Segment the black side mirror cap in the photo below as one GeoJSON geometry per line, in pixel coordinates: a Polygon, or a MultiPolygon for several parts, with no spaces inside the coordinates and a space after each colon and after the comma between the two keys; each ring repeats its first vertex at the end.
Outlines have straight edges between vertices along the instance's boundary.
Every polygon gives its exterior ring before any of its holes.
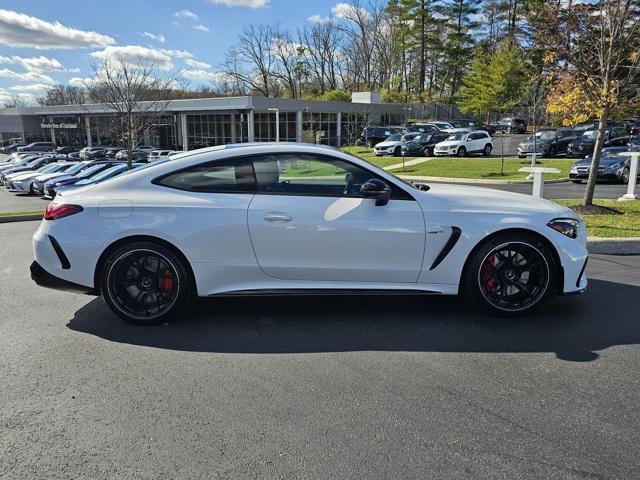
{"type": "Polygon", "coordinates": [[[391,194],[391,189],[387,183],[379,179],[373,178],[374,179],[367,180],[361,187],[360,191],[364,198],[376,199],[375,206],[385,206],[389,201],[391,194]]]}

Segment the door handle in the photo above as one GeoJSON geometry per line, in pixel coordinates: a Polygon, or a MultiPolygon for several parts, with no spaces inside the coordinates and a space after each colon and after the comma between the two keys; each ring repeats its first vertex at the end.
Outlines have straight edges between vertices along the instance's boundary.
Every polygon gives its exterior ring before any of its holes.
{"type": "Polygon", "coordinates": [[[263,217],[264,221],[275,222],[288,222],[292,220],[291,216],[285,213],[281,212],[267,212],[263,217]]]}

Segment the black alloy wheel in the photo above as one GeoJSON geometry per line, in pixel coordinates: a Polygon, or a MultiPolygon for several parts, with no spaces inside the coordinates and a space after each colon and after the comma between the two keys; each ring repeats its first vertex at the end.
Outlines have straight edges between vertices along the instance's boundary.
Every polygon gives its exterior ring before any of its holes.
{"type": "Polygon", "coordinates": [[[482,246],[476,253],[465,272],[464,289],[481,309],[498,315],[509,316],[526,313],[541,305],[550,293],[554,275],[554,260],[543,243],[534,237],[510,235],[501,238],[495,238],[482,246]]]}
{"type": "Polygon", "coordinates": [[[628,167],[625,167],[622,172],[621,177],[621,183],[626,184],[628,184],[630,177],[630,171],[628,167]]]}
{"type": "Polygon", "coordinates": [[[150,324],[163,322],[183,307],[189,295],[189,277],[180,259],[169,250],[159,245],[145,242],[139,242],[120,248],[111,255],[104,266],[101,282],[101,290],[106,301],[112,311],[125,320],[135,323],[150,324]]]}

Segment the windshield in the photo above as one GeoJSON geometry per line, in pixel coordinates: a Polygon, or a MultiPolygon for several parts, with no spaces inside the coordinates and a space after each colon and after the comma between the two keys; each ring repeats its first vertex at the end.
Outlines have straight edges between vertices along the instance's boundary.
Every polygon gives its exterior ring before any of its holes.
{"type": "Polygon", "coordinates": [[[53,163],[42,167],[38,169],[38,172],[45,173],[53,172],[59,169],[60,167],[61,166],[55,163],[53,163]]]}
{"type": "Polygon", "coordinates": [[[464,139],[467,134],[467,132],[456,132],[458,133],[454,133],[447,138],[447,141],[459,141],[464,139]]]}
{"type": "MultiPolygon", "coordinates": [[[[535,137],[537,141],[540,140],[553,140],[555,137],[555,131],[551,130],[542,130],[544,131],[539,131],[535,133],[535,137]]],[[[529,136],[528,140],[533,141],[533,136],[529,136]]]]}
{"type": "Polygon", "coordinates": [[[82,178],[88,178],[94,175],[103,170],[104,170],[105,166],[104,164],[99,164],[101,165],[96,165],[92,166],[81,172],[81,174],[77,177],[82,178]]]}
{"type": "Polygon", "coordinates": [[[597,136],[597,130],[587,130],[589,131],[585,131],[582,135],[582,139],[585,140],[595,140],[597,136]]]}
{"type": "Polygon", "coordinates": [[[594,124],[592,123],[587,123],[589,124],[584,124],[578,125],[573,129],[577,132],[582,132],[588,130],[590,130],[594,128],[594,124]]]}
{"type": "Polygon", "coordinates": [[[107,169],[91,178],[92,181],[98,182],[102,180],[106,179],[120,171],[122,171],[126,170],[126,165],[118,165],[107,169]]]}
{"type": "Polygon", "coordinates": [[[85,165],[87,164],[79,163],[78,164],[74,164],[67,169],[65,170],[67,174],[71,174],[72,175],[80,171],[87,166],[85,165]]]}
{"type": "Polygon", "coordinates": [[[388,141],[397,141],[401,140],[401,135],[393,134],[395,135],[391,135],[385,140],[388,141]]]}

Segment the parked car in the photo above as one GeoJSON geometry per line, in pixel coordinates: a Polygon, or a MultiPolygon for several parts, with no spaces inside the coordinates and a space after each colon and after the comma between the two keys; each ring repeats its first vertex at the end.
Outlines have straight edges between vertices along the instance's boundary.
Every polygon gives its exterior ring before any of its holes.
{"type": "Polygon", "coordinates": [[[528,137],[525,141],[520,143],[517,150],[519,158],[523,158],[534,152],[534,145],[537,154],[545,156],[553,157],[559,154],[563,154],[567,153],[569,143],[577,141],[576,133],[571,128],[559,128],[557,129],[549,128],[538,130],[535,134],[528,137]]]}
{"type": "Polygon", "coordinates": [[[394,134],[402,134],[407,133],[406,129],[399,127],[378,127],[372,126],[365,128],[358,139],[359,143],[364,144],[367,148],[371,148],[375,145],[385,140],[390,136],[394,134]]]}
{"type": "Polygon", "coordinates": [[[406,126],[408,131],[414,133],[427,133],[442,130],[438,126],[432,123],[428,123],[426,124],[411,124],[406,126]]]}
{"type": "Polygon", "coordinates": [[[123,150],[123,148],[121,147],[107,147],[104,152],[104,157],[108,159],[112,159],[116,157],[117,153],[123,150]]]}
{"type": "MultiPolygon", "coordinates": [[[[592,154],[597,136],[598,130],[587,130],[573,142],[569,143],[567,151],[567,155],[570,157],[583,157],[592,154]]],[[[630,137],[625,127],[619,126],[608,127],[605,132],[605,139],[602,147],[625,146],[629,143],[630,137]]]]}
{"type": "MultiPolygon", "coordinates": [[[[91,178],[80,179],[78,182],[70,183],[58,187],[57,194],[59,195],[63,192],[67,192],[71,190],[86,186],[98,184],[115,177],[129,170],[127,163],[121,163],[105,169],[99,173],[90,177],[91,178]]],[[[132,170],[138,168],[145,164],[139,163],[134,163],[132,166],[132,170]]]]}
{"type": "Polygon", "coordinates": [[[640,135],[640,122],[636,122],[636,123],[631,124],[628,130],[629,130],[629,134],[632,136],[635,136],[640,135]]]}
{"type": "Polygon", "coordinates": [[[80,147],[76,146],[60,146],[55,149],[55,153],[58,155],[67,155],[74,152],[78,152],[80,147]]]}
{"type": "Polygon", "coordinates": [[[152,161],[163,160],[167,158],[171,155],[178,152],[171,150],[163,150],[157,149],[159,150],[153,150],[153,151],[149,153],[148,160],[150,162],[152,161]]]}
{"type": "Polygon", "coordinates": [[[409,133],[407,134],[396,134],[389,136],[386,140],[375,145],[374,150],[374,154],[377,156],[385,156],[387,155],[400,156],[402,147],[405,143],[419,136],[419,133],[409,133]]]}
{"type": "Polygon", "coordinates": [[[424,133],[405,144],[402,148],[405,155],[410,156],[427,156],[429,157],[434,156],[434,148],[436,144],[446,140],[450,135],[449,133],[441,131],[435,131],[428,133],[424,133]]]}
{"type": "Polygon", "coordinates": [[[71,152],[67,154],[67,159],[69,159],[71,161],[78,161],[82,160],[80,156],[79,150],[74,152],[71,152]]]}
{"type": "Polygon", "coordinates": [[[85,147],[80,150],[79,154],[81,159],[86,160],[103,158],[105,154],[107,147],[101,146],[95,146],[91,147],[85,147]]]}
{"type": "Polygon", "coordinates": [[[58,178],[55,178],[45,183],[43,187],[43,197],[50,199],[54,198],[58,189],[85,179],[89,179],[99,174],[103,171],[117,165],[123,165],[125,162],[107,161],[97,161],[92,162],[83,169],[72,175],[64,175],[58,178]]]}
{"type": "Polygon", "coordinates": [[[15,173],[7,176],[5,180],[5,188],[10,191],[16,193],[22,193],[31,194],[35,193],[33,189],[33,183],[37,177],[43,176],[47,178],[49,174],[53,174],[57,172],[63,172],[75,164],[72,162],[55,162],[44,166],[34,171],[15,173]]]}
{"type": "Polygon", "coordinates": [[[31,190],[33,194],[42,195],[44,192],[44,184],[55,179],[59,179],[65,176],[68,178],[77,174],[86,168],[92,161],[80,161],[78,162],[68,162],[70,166],[68,168],[54,172],[41,175],[38,176],[33,180],[31,190]]]}
{"type": "MultiPolygon", "coordinates": [[[[621,154],[630,151],[630,147],[609,147],[602,150],[597,173],[597,180],[613,181],[625,184],[628,183],[630,176],[630,163],[631,157],[621,154]]],[[[588,179],[591,167],[592,158],[589,156],[571,165],[569,176],[574,183],[580,183],[584,180],[588,179]]],[[[638,172],[638,179],[640,179],[640,169],[638,172]]]]}
{"type": "MultiPolygon", "coordinates": [[[[495,127],[478,122],[473,120],[467,119],[460,119],[456,120],[453,120],[449,123],[453,124],[454,128],[466,128],[472,130],[483,130],[487,132],[491,135],[495,134],[496,130],[495,127]]],[[[451,131],[451,129],[448,130],[451,131]]]]}
{"type": "Polygon", "coordinates": [[[447,185],[413,186],[374,165],[336,149],[313,145],[251,144],[181,153],[170,161],[155,162],[90,188],[61,192],[49,206],[33,238],[34,258],[30,273],[37,285],[100,294],[113,313],[135,323],[157,323],[177,314],[193,296],[239,295],[265,292],[308,293],[331,287],[333,292],[367,292],[412,291],[430,294],[463,294],[469,302],[494,315],[510,316],[529,313],[552,295],[583,292],[586,287],[586,229],[580,215],[566,207],[531,196],[483,188],[447,185]],[[329,178],[312,173],[319,170],[332,172],[329,178]],[[391,244],[394,248],[393,255],[381,255],[391,244]]]}
{"type": "Polygon", "coordinates": [[[152,146],[143,145],[139,146],[136,146],[134,150],[135,151],[143,151],[147,153],[147,154],[158,148],[159,147],[152,146]]]}
{"type": "Polygon", "coordinates": [[[491,138],[487,131],[477,130],[457,129],[446,140],[435,145],[434,152],[434,156],[464,156],[475,153],[481,153],[486,156],[490,155],[493,147],[491,138]]]}
{"type": "MultiPolygon", "coordinates": [[[[579,138],[585,131],[593,130],[598,130],[599,126],[599,120],[587,120],[589,121],[582,122],[578,124],[573,128],[579,138]]],[[[618,121],[606,121],[606,128],[618,127],[627,128],[627,126],[624,122],[618,121]]]]}
{"type": "Polygon", "coordinates": [[[14,153],[9,156],[5,162],[0,163],[0,175],[6,170],[14,167],[19,166],[25,165],[36,158],[40,157],[40,155],[34,154],[20,154],[14,153]]]}
{"type": "MultiPolygon", "coordinates": [[[[143,150],[133,150],[131,153],[132,157],[132,161],[139,162],[144,162],[148,161],[148,152],[143,150]]],[[[115,160],[128,160],[128,154],[127,150],[120,150],[115,156],[115,160]]]]}
{"type": "Polygon", "coordinates": [[[432,121],[434,122],[429,122],[434,125],[439,129],[443,131],[444,131],[455,128],[451,123],[442,121],[432,121]]]}
{"type": "Polygon", "coordinates": [[[4,146],[0,148],[0,153],[8,154],[12,153],[17,152],[18,148],[20,148],[26,145],[25,143],[21,142],[17,142],[4,146]]]}
{"type": "Polygon", "coordinates": [[[526,133],[528,127],[527,122],[523,119],[515,117],[502,117],[497,123],[497,129],[503,133],[510,133],[519,134],[526,133]]]}
{"type": "Polygon", "coordinates": [[[15,166],[4,170],[0,173],[0,185],[3,185],[6,177],[14,173],[29,171],[34,171],[44,166],[57,161],[54,157],[48,156],[44,156],[40,157],[37,157],[24,164],[15,166]]]}
{"type": "Polygon", "coordinates": [[[34,142],[27,145],[16,148],[18,152],[50,152],[56,150],[56,144],[49,142],[34,142]]]}

